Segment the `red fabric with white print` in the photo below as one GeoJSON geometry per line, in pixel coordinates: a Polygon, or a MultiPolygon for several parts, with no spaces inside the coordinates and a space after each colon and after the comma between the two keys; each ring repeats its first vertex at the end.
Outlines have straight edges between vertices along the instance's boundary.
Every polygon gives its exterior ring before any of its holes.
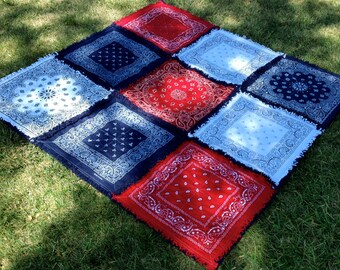
{"type": "Polygon", "coordinates": [[[153,43],[165,51],[173,53],[186,46],[214,27],[212,24],[193,15],[188,12],[159,1],[155,4],[150,5],[116,22],[116,24],[136,33],[137,34],[153,43]]]}
{"type": "Polygon", "coordinates": [[[217,268],[218,262],[223,256],[241,236],[242,233],[256,215],[266,204],[274,194],[274,190],[264,177],[234,164],[229,160],[210,150],[204,148],[192,142],[186,142],[174,152],[156,166],[139,182],[128,189],[120,195],[112,197],[154,229],[160,232],[182,250],[210,269],[217,268]]]}
{"type": "Polygon", "coordinates": [[[165,63],[153,72],[136,83],[122,90],[121,93],[142,109],[182,129],[187,131],[225,99],[233,92],[234,86],[224,86],[213,82],[205,78],[196,72],[185,68],[176,61],[172,60],[165,63]]]}

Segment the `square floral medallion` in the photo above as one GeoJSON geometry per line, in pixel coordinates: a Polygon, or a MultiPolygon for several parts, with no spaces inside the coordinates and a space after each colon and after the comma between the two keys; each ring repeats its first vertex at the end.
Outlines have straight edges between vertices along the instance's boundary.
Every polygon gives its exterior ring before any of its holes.
{"type": "Polygon", "coordinates": [[[247,91],[265,100],[294,111],[308,118],[324,127],[328,125],[338,112],[340,107],[340,76],[326,71],[291,57],[288,57],[281,60],[276,64],[267,69],[265,72],[247,81],[243,87],[243,90],[247,91]]]}
{"type": "Polygon", "coordinates": [[[0,82],[0,118],[10,123],[24,134],[30,138],[34,138],[44,134],[84,112],[97,102],[108,97],[110,92],[95,84],[84,76],[56,59],[52,54],[40,60],[28,67],[1,79],[0,82]]]}
{"type": "Polygon", "coordinates": [[[149,75],[126,88],[120,92],[138,106],[144,110],[184,130],[188,131],[200,120],[214,109],[218,105],[228,97],[234,90],[234,86],[226,86],[213,82],[194,71],[185,68],[178,62],[174,60],[165,63],[149,75]]]}

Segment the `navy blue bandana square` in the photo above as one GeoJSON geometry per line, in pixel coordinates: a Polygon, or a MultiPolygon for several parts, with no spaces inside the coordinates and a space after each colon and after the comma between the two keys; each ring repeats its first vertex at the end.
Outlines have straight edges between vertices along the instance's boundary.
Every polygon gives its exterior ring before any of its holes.
{"type": "Polygon", "coordinates": [[[340,103],[340,76],[333,74],[319,68],[303,62],[292,57],[282,58],[282,59],[259,74],[253,75],[243,86],[243,90],[249,92],[262,99],[291,110],[308,118],[318,124],[322,127],[326,127],[336,115],[339,109],[340,103]]]}
{"type": "Polygon", "coordinates": [[[48,138],[43,137],[38,139],[36,143],[43,149],[59,160],[81,177],[107,196],[120,193],[131,184],[141,179],[143,175],[159,161],[163,159],[183,141],[183,134],[166,123],[146,114],[141,110],[116,93],[108,100],[93,108],[88,116],[82,116],[78,121],[48,138]]]}
{"type": "Polygon", "coordinates": [[[146,139],[146,136],[130,127],[117,119],[106,124],[102,129],[98,129],[97,131],[86,138],[82,141],[87,145],[113,161],[117,160],[118,158],[127,153],[135,147],[140,143],[146,139]]]}
{"type": "Polygon", "coordinates": [[[138,57],[134,55],[131,51],[123,47],[123,46],[116,42],[112,42],[112,43],[104,47],[99,49],[92,53],[89,57],[94,61],[100,64],[107,69],[113,72],[117,71],[118,69],[123,68],[126,66],[130,65],[138,59],[138,57]]]}
{"type": "Polygon", "coordinates": [[[137,36],[119,27],[113,25],[97,33],[82,41],[60,52],[58,57],[75,68],[81,70],[94,79],[99,78],[98,82],[104,81],[110,87],[120,88],[125,86],[141,76],[142,76],[163,62],[166,58],[164,53],[153,45],[146,41],[142,40],[137,36]]]}

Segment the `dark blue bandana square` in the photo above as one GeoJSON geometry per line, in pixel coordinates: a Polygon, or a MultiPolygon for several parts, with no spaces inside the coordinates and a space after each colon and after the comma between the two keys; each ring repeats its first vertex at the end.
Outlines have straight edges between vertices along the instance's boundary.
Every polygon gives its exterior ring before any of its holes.
{"type": "Polygon", "coordinates": [[[158,162],[164,158],[180,144],[185,138],[184,133],[171,125],[147,114],[132,104],[117,92],[112,94],[109,99],[95,105],[87,114],[80,116],[77,121],[47,137],[43,136],[39,137],[35,143],[59,160],[81,177],[107,196],[111,197],[112,193],[118,194],[132,184],[139,180],[158,162]]]}
{"type": "Polygon", "coordinates": [[[90,54],[90,58],[96,62],[100,64],[107,69],[113,72],[117,71],[119,69],[129,65],[136,61],[137,57],[129,50],[123,47],[123,46],[116,42],[112,42],[112,43],[90,54]]]}
{"type": "Polygon", "coordinates": [[[80,70],[97,82],[103,84],[108,87],[121,88],[126,86],[135,80],[146,74],[165,61],[167,57],[166,54],[152,44],[142,39],[136,35],[126,30],[114,25],[113,25],[97,33],[82,41],[58,53],[58,58],[63,60],[74,68],[80,70]]]}
{"type": "Polygon", "coordinates": [[[84,139],[83,142],[93,149],[102,154],[111,160],[114,161],[132,149],[136,147],[140,143],[146,139],[146,136],[135,130],[118,120],[115,120],[108,123],[101,129],[84,139]]]}
{"type": "Polygon", "coordinates": [[[308,118],[323,128],[330,124],[339,111],[340,103],[340,76],[326,71],[297,59],[288,56],[275,62],[252,75],[242,86],[242,90],[250,93],[263,100],[296,112],[296,113],[308,118]]]}

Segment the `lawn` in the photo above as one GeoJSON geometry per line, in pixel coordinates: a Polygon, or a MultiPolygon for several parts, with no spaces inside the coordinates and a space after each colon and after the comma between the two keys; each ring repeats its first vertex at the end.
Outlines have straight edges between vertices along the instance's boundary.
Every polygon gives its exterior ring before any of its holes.
{"type": "MultiPolygon", "coordinates": [[[[203,269],[198,264],[164,240],[161,236],[134,218],[72,173],[53,158],[26,141],[0,121],[0,269],[7,269],[203,269]]],[[[226,257],[220,269],[316,269],[340,270],[340,116],[333,123],[308,151],[277,196],[248,231],[239,243],[226,257]]],[[[340,0],[197,0],[171,0],[171,4],[187,10],[213,23],[238,34],[246,36],[277,51],[283,52],[313,63],[332,72],[340,73],[340,0]]],[[[0,0],[0,78],[28,65],[40,57],[63,48],[105,27],[114,21],[154,1],[130,0],[54,0],[0,0]]]]}

